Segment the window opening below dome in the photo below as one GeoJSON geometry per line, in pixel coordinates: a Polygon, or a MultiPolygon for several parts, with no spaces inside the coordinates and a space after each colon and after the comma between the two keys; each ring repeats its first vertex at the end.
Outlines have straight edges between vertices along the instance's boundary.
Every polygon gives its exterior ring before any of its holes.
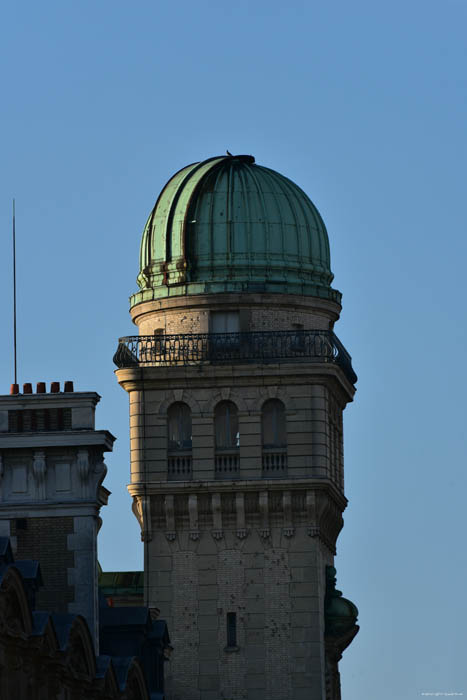
{"type": "Polygon", "coordinates": [[[240,329],[239,316],[239,311],[223,311],[221,312],[211,312],[210,322],[211,333],[238,333],[240,329]]]}

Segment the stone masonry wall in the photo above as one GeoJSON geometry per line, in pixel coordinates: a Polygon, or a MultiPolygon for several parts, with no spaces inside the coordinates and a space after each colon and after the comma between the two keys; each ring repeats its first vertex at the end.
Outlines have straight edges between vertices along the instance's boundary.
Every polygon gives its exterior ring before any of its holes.
{"type": "Polygon", "coordinates": [[[132,482],[167,479],[167,410],[172,403],[182,401],[190,406],[192,417],[192,450],[193,480],[209,480],[214,478],[214,457],[215,453],[214,414],[215,406],[222,400],[231,400],[238,407],[240,443],[239,453],[240,465],[239,478],[261,478],[262,470],[261,420],[261,407],[269,398],[278,398],[284,403],[286,413],[287,447],[287,473],[289,477],[329,477],[343,490],[342,447],[342,401],[335,389],[327,384],[308,383],[307,378],[297,378],[303,383],[284,383],[283,377],[277,377],[275,387],[250,383],[240,377],[230,378],[231,387],[224,387],[217,376],[211,382],[206,374],[197,375],[197,384],[191,389],[148,389],[144,392],[134,390],[130,395],[130,438],[132,482]]]}
{"type": "Polygon", "coordinates": [[[160,607],[162,617],[168,621],[175,650],[171,662],[168,696],[171,700],[295,700],[324,699],[324,661],[322,652],[324,629],[324,585],[321,581],[325,563],[332,562],[332,554],[316,538],[309,535],[306,528],[297,528],[292,536],[285,536],[281,528],[272,528],[268,537],[264,537],[254,528],[241,540],[234,531],[224,530],[222,538],[216,539],[208,532],[202,532],[197,540],[191,539],[182,531],[170,542],[158,531],[149,545],[150,577],[149,604],[160,607]],[[237,651],[226,650],[226,616],[228,612],[237,612],[237,651]],[[172,586],[161,585],[171,580],[172,586]]]}
{"type": "Polygon", "coordinates": [[[140,335],[152,335],[156,330],[168,334],[191,333],[207,333],[211,331],[210,316],[212,312],[239,311],[240,331],[261,331],[290,330],[302,326],[305,330],[320,329],[332,329],[334,322],[338,319],[340,307],[333,302],[291,295],[229,294],[219,294],[214,297],[210,295],[200,295],[175,298],[158,302],[156,301],[138,305],[131,310],[134,322],[138,326],[140,335]]]}
{"type": "Polygon", "coordinates": [[[68,536],[73,533],[73,517],[50,517],[19,519],[11,519],[10,524],[10,531],[12,536],[16,538],[16,547],[15,556],[16,560],[30,559],[39,560],[44,583],[44,586],[36,593],[36,608],[40,610],[52,610],[58,612],[68,612],[68,605],[74,600],[74,587],[68,583],[67,569],[74,566],[74,553],[68,549],[67,542],[68,536]]]}
{"type": "MultiPolygon", "coordinates": [[[[250,309],[240,317],[240,331],[268,331],[302,329],[306,330],[329,329],[330,320],[322,316],[298,309],[276,308],[265,308],[250,309]]],[[[176,310],[149,314],[142,319],[139,325],[139,335],[151,335],[158,331],[167,334],[198,333],[210,333],[210,312],[198,309],[180,311],[176,310]]],[[[233,305],[228,311],[234,311],[239,310],[233,305]]]]}
{"type": "MultiPolygon", "coordinates": [[[[325,566],[332,563],[346,502],[342,490],[342,411],[354,392],[340,366],[314,357],[310,362],[298,362],[179,365],[121,369],[116,375],[130,397],[131,482],[129,488],[146,547],[145,585],[147,605],[160,608],[161,617],[167,620],[174,649],[167,673],[167,700],[325,700],[324,618],[325,566]],[[234,478],[219,471],[214,424],[217,405],[222,401],[234,402],[238,415],[239,443],[234,478]],[[269,472],[262,437],[262,407],[270,399],[279,399],[285,406],[287,446],[278,445],[278,454],[286,456],[287,465],[280,474],[269,472]],[[176,450],[168,451],[167,415],[171,404],[184,402],[191,410],[192,446],[181,455],[190,468],[170,471],[176,450]],[[236,615],[236,644],[227,646],[228,615],[236,615]]],[[[339,313],[338,306],[319,300],[224,295],[204,299],[200,296],[140,304],[131,310],[140,334],[210,332],[210,312],[239,310],[240,331],[265,331],[331,328],[339,313]]]]}

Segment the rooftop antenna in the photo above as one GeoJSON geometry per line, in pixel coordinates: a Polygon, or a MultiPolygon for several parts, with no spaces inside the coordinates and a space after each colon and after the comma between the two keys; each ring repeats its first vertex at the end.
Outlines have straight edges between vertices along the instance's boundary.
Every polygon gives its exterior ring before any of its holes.
{"type": "Polygon", "coordinates": [[[13,245],[13,296],[14,336],[14,384],[17,385],[17,340],[16,317],[16,247],[15,217],[15,200],[13,197],[13,216],[12,223],[13,245]]]}

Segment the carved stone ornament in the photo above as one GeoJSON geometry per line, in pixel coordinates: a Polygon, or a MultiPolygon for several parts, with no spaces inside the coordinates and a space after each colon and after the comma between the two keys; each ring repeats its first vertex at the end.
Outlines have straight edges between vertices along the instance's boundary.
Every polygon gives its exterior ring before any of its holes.
{"type": "Polygon", "coordinates": [[[166,532],[165,535],[167,540],[170,541],[174,541],[176,538],[176,532],[172,531],[174,532],[166,532]]]}
{"type": "Polygon", "coordinates": [[[46,473],[46,464],[45,453],[42,451],[35,451],[33,459],[33,475],[37,485],[42,484],[45,479],[46,473]]]}
{"type": "Polygon", "coordinates": [[[90,466],[89,463],[89,457],[88,450],[79,450],[77,456],[77,470],[81,481],[84,482],[87,480],[88,475],[90,466]]]}
{"type": "Polygon", "coordinates": [[[260,532],[260,536],[264,539],[268,538],[270,535],[270,529],[268,528],[263,528],[258,532],[260,532]]]}
{"type": "Polygon", "coordinates": [[[248,534],[248,530],[244,529],[238,529],[236,532],[236,534],[237,538],[242,539],[246,538],[248,534]]]}
{"type": "Polygon", "coordinates": [[[221,530],[213,530],[211,533],[213,537],[215,540],[219,540],[223,538],[223,531],[221,530]]]}
{"type": "Polygon", "coordinates": [[[320,530],[319,526],[312,526],[308,527],[308,535],[311,537],[319,537],[320,534],[320,530]]]}
{"type": "Polygon", "coordinates": [[[192,530],[194,531],[190,531],[189,536],[191,540],[195,541],[199,540],[200,536],[200,532],[198,531],[192,530]]]}
{"type": "Polygon", "coordinates": [[[108,470],[103,458],[100,458],[95,464],[94,469],[93,467],[93,472],[96,476],[101,477],[100,482],[102,482],[108,470]]]}
{"type": "Polygon", "coordinates": [[[283,534],[287,537],[289,538],[293,536],[295,532],[295,528],[291,527],[287,527],[289,528],[283,528],[283,534]]]}
{"type": "Polygon", "coordinates": [[[140,525],[141,531],[141,539],[144,543],[152,540],[151,514],[150,503],[150,496],[134,496],[133,500],[132,509],[140,525]]]}

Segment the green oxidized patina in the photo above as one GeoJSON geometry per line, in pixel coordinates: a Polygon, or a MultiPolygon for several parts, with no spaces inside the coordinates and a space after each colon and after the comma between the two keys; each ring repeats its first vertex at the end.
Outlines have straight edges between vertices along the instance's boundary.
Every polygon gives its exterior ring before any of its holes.
{"type": "Polygon", "coordinates": [[[252,156],[223,156],[190,165],[177,172],[164,187],[149,217],[143,233],[140,257],[139,292],[131,297],[131,306],[154,299],[191,294],[230,292],[252,292],[285,293],[313,296],[340,302],[341,293],[331,288],[332,278],[327,231],[319,212],[304,192],[289,179],[270,169],[256,164],[252,156]]]}
{"type": "Polygon", "coordinates": [[[336,569],[332,566],[326,566],[326,584],[325,607],[325,632],[326,636],[337,638],[345,638],[348,634],[354,636],[358,630],[356,623],[358,616],[358,609],[351,601],[343,597],[341,591],[336,589],[336,569]]]}

